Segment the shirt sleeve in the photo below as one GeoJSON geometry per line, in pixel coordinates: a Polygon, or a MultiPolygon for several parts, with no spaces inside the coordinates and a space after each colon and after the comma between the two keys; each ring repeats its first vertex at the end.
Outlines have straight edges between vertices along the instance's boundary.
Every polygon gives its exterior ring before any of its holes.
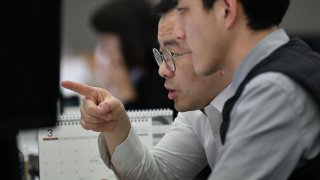
{"type": "Polygon", "coordinates": [[[298,163],[303,151],[304,143],[300,142],[303,131],[301,127],[301,109],[303,105],[302,101],[305,96],[303,90],[287,77],[278,73],[266,73],[258,76],[248,83],[241,96],[236,103],[231,113],[229,130],[226,136],[226,141],[219,156],[218,162],[214,170],[209,179],[212,180],[236,180],[240,179],[253,180],[261,179],[268,180],[278,180],[287,179],[298,163]]]}
{"type": "Polygon", "coordinates": [[[110,155],[108,150],[105,138],[103,134],[104,133],[100,133],[98,139],[98,145],[100,156],[101,158],[108,168],[112,169],[112,164],[110,159],[110,155]]]}
{"type": "Polygon", "coordinates": [[[147,147],[143,145],[133,129],[130,130],[128,137],[124,142],[117,146],[112,158],[110,159],[104,137],[100,135],[99,142],[100,155],[107,166],[111,169],[117,169],[122,179],[162,179],[160,180],[169,179],[190,179],[203,169],[207,163],[206,157],[202,147],[195,135],[190,124],[183,119],[179,114],[173,123],[172,127],[153,149],[150,152],[147,147]]]}
{"type": "Polygon", "coordinates": [[[175,177],[177,179],[191,179],[194,177],[208,164],[207,159],[205,152],[204,147],[199,140],[195,132],[197,128],[194,125],[201,122],[196,122],[205,119],[199,119],[191,112],[186,113],[179,113],[172,125],[172,127],[153,149],[152,151],[151,151],[159,166],[163,171],[163,173],[167,174],[171,177],[175,177]]]}
{"type": "MultiPolygon", "coordinates": [[[[117,146],[111,158],[110,157],[105,138],[102,134],[100,134],[98,144],[99,142],[99,149],[100,155],[106,166],[115,172],[116,169],[121,179],[148,179],[147,172],[139,171],[137,169],[138,167],[148,169],[147,165],[143,166],[145,161],[150,160],[151,159],[146,157],[150,156],[147,148],[142,144],[138,137],[133,128],[131,128],[128,135],[127,139],[123,142],[117,146]]],[[[151,162],[147,163],[150,165],[151,162]]]]}

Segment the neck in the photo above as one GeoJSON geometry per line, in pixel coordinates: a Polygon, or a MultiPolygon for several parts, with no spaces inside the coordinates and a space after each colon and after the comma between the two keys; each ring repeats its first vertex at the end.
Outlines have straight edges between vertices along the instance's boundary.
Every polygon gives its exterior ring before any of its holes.
{"type": "Polygon", "coordinates": [[[228,55],[227,60],[228,61],[226,69],[233,74],[236,70],[239,65],[243,60],[254,48],[261,40],[271,33],[279,29],[275,26],[268,29],[262,30],[250,30],[245,24],[245,27],[239,28],[233,33],[236,36],[233,36],[232,42],[230,46],[230,50],[228,55]]]}

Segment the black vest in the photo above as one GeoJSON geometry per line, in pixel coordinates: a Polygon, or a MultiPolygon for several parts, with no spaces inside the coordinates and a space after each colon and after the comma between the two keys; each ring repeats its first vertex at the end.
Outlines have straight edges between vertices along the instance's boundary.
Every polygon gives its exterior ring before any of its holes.
{"type": "MultiPolygon", "coordinates": [[[[252,69],[241,83],[236,92],[234,96],[227,101],[224,106],[222,114],[223,116],[223,121],[221,127],[221,137],[222,143],[224,143],[226,134],[228,129],[230,118],[230,113],[234,105],[244,89],[245,85],[253,78],[258,75],[265,72],[278,72],[284,74],[289,77],[300,85],[315,99],[318,104],[320,109],[320,55],[312,51],[304,42],[296,38],[291,40],[286,44],[281,47],[272,53],[272,54],[262,61],[252,69]]],[[[291,175],[289,179],[306,179],[310,180],[315,179],[320,180],[320,173],[317,172],[320,170],[320,154],[315,158],[307,162],[304,166],[300,168],[295,170],[291,175]]]]}

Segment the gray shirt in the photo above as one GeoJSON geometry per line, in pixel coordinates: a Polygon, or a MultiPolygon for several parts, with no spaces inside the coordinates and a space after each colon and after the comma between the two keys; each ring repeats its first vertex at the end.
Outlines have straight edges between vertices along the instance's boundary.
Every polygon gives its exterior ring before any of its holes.
{"type": "MultiPolygon", "coordinates": [[[[219,159],[214,170],[209,179],[213,180],[282,180],[287,179],[294,169],[302,165],[305,161],[314,157],[320,152],[320,113],[316,104],[310,95],[306,93],[302,87],[286,76],[282,74],[274,72],[268,72],[257,76],[247,84],[242,94],[231,111],[229,128],[226,138],[226,142],[221,149],[219,155],[219,159]]],[[[259,42],[256,46],[242,62],[234,75],[231,86],[235,91],[241,82],[252,68],[278,48],[290,40],[284,30],[280,29],[272,33],[259,42]]]]}

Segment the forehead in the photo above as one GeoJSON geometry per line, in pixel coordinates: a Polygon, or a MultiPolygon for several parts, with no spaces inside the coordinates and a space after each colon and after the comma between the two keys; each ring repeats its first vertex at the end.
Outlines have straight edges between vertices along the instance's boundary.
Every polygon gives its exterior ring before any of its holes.
{"type": "Polygon", "coordinates": [[[173,38],[173,33],[174,25],[176,18],[176,13],[173,12],[175,11],[172,11],[162,16],[159,22],[158,29],[158,40],[161,41],[165,39],[169,39],[173,38]]]}
{"type": "Polygon", "coordinates": [[[180,5],[178,4],[191,3],[197,1],[202,1],[200,0],[177,0],[177,4],[180,5]]]}
{"type": "Polygon", "coordinates": [[[176,38],[173,33],[175,23],[177,16],[177,12],[173,10],[163,16],[162,17],[159,22],[158,31],[158,40],[161,48],[175,48],[188,49],[185,43],[182,43],[182,41],[176,39],[176,38]]]}
{"type": "MultiPolygon", "coordinates": [[[[202,11],[205,10],[203,4],[203,0],[178,0],[177,5],[177,9],[181,8],[188,9],[188,11],[200,11],[198,10],[202,11]]],[[[212,0],[214,1],[216,0],[212,0]]]]}

